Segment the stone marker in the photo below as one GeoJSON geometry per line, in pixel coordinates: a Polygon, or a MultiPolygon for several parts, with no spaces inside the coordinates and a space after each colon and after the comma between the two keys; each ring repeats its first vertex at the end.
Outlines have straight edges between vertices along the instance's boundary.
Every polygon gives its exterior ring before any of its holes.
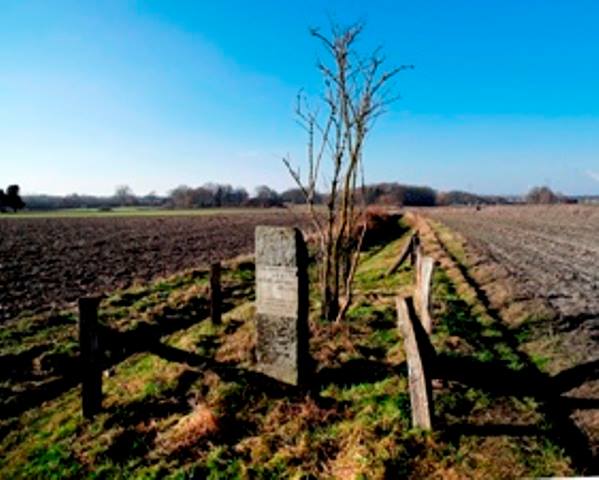
{"type": "Polygon", "coordinates": [[[100,301],[99,297],[84,297],[79,299],[79,331],[80,353],[80,361],[82,388],[82,407],[84,418],[91,418],[100,411],[102,399],[102,379],[101,356],[98,331],[98,316],[97,312],[100,301]]]}
{"type": "Polygon", "coordinates": [[[397,305],[398,325],[403,338],[408,367],[409,386],[412,415],[412,423],[414,427],[428,430],[432,428],[432,387],[428,369],[431,358],[431,346],[427,336],[424,332],[420,323],[415,314],[411,297],[404,298],[397,296],[397,305]]]}
{"type": "Polygon", "coordinates": [[[256,349],[258,365],[261,372],[278,380],[293,385],[304,383],[307,375],[309,353],[308,348],[308,306],[307,249],[300,230],[292,228],[258,226],[255,232],[257,345],[256,349]]]}

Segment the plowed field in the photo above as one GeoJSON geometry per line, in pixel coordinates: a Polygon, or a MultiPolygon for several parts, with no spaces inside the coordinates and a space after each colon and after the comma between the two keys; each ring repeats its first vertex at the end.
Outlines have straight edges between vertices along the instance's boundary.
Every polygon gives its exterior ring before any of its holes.
{"type": "Polygon", "coordinates": [[[253,248],[254,229],[257,224],[308,226],[307,216],[284,210],[260,211],[194,216],[169,216],[94,218],[0,218],[0,322],[13,318],[25,310],[38,311],[65,305],[84,294],[105,292],[127,287],[137,281],[146,281],[192,267],[250,252],[253,248]]]}
{"type": "Polygon", "coordinates": [[[529,206],[507,207],[490,207],[477,211],[471,208],[451,208],[430,210],[426,213],[460,234],[481,254],[478,261],[484,265],[487,258],[507,269],[521,299],[540,299],[549,305],[556,315],[555,321],[541,320],[537,326],[537,333],[531,337],[531,349],[538,359],[545,359],[548,370],[554,375],[551,380],[568,379],[560,392],[563,411],[570,401],[570,417],[584,435],[594,458],[593,472],[599,471],[596,463],[599,456],[599,207],[570,205],[538,207],[529,206]]]}
{"type": "Polygon", "coordinates": [[[510,271],[531,296],[543,296],[564,317],[599,316],[599,208],[568,205],[540,207],[529,206],[507,207],[489,207],[478,211],[469,208],[441,209],[433,211],[432,215],[463,235],[476,245],[483,248],[510,271]]]}

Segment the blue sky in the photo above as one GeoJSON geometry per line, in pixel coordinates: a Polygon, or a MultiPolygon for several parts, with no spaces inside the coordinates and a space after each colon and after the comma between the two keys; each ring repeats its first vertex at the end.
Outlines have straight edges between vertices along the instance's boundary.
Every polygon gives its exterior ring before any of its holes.
{"type": "Polygon", "coordinates": [[[390,181],[497,194],[521,193],[540,183],[569,194],[599,194],[599,1],[369,1],[259,1],[57,1],[0,0],[0,184],[19,183],[25,192],[111,194],[117,184],[129,184],[136,193],[164,192],[180,184],[199,185],[212,180],[252,188],[264,182],[280,190],[293,185],[280,160],[287,153],[298,163],[302,163],[305,139],[293,116],[295,95],[300,88],[316,94],[321,86],[314,62],[322,52],[308,33],[309,26],[327,26],[331,17],[340,22],[366,21],[362,45],[365,51],[382,44],[390,64],[415,64],[415,70],[402,73],[397,84],[402,97],[376,125],[366,145],[366,181],[390,181]]]}

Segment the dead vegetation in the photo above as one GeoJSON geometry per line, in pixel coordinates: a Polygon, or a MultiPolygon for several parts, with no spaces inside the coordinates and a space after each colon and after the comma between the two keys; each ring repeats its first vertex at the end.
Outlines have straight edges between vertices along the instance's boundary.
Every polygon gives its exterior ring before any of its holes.
{"type": "Polygon", "coordinates": [[[327,34],[316,28],[309,31],[323,49],[325,57],[316,64],[323,81],[323,90],[312,105],[303,91],[298,96],[296,112],[299,123],[307,134],[307,176],[303,179],[299,168],[293,168],[289,157],[282,160],[305,198],[318,239],[319,260],[317,264],[321,301],[321,316],[337,323],[343,320],[352,302],[354,277],[369,221],[366,208],[363,153],[367,137],[374,125],[376,119],[384,113],[389,104],[399,99],[394,82],[399,73],[414,66],[406,65],[388,68],[380,47],[365,56],[357,45],[365,25],[360,23],[344,26],[333,23],[327,34]],[[315,201],[323,184],[326,190],[325,214],[321,215],[315,211],[315,201]]]}

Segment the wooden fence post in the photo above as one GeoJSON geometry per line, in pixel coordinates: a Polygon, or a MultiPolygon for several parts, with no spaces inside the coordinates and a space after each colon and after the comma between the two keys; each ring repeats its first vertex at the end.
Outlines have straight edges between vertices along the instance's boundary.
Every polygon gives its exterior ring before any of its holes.
{"type": "Polygon", "coordinates": [[[82,394],[82,407],[84,418],[91,418],[100,411],[102,400],[102,378],[101,355],[99,343],[98,328],[98,307],[101,299],[97,297],[84,297],[79,299],[79,333],[80,351],[82,394]]]}
{"type": "Polygon", "coordinates": [[[215,324],[220,324],[221,322],[222,301],[221,282],[221,262],[211,263],[210,272],[210,311],[212,322],[215,324]]]}
{"type": "Polygon", "coordinates": [[[434,266],[434,258],[427,256],[421,256],[418,266],[419,270],[417,277],[418,282],[416,286],[416,290],[417,310],[422,323],[423,327],[427,334],[432,333],[432,318],[430,312],[430,301],[432,281],[432,277],[434,266]]]}
{"type": "Polygon", "coordinates": [[[414,235],[412,234],[405,243],[397,259],[391,266],[386,273],[387,276],[393,274],[401,265],[411,253],[413,245],[413,241],[414,235]]]}
{"type": "Polygon", "coordinates": [[[420,248],[420,242],[418,234],[417,233],[412,236],[411,243],[412,241],[412,243],[410,251],[410,261],[412,266],[415,267],[417,262],[417,258],[420,248]]]}
{"type": "Polygon", "coordinates": [[[415,274],[415,285],[418,286],[421,284],[422,266],[423,253],[419,242],[416,247],[415,256],[414,270],[415,274]]]}
{"type": "Polygon", "coordinates": [[[433,350],[429,340],[414,312],[413,303],[410,297],[403,298],[398,296],[396,300],[398,321],[398,325],[403,338],[408,367],[409,386],[412,415],[412,423],[414,427],[428,430],[432,429],[432,389],[431,380],[428,375],[428,366],[433,350]]]}

